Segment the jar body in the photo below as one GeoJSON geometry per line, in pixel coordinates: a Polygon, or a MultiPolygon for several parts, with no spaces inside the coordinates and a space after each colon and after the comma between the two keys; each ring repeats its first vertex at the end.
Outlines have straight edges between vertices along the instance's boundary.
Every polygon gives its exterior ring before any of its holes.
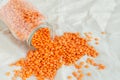
{"type": "Polygon", "coordinates": [[[8,0],[6,4],[0,8],[0,19],[3,20],[6,25],[7,25],[14,37],[16,37],[16,39],[23,41],[28,41],[30,34],[39,26],[43,23],[42,21],[44,20],[44,16],[35,8],[28,2],[25,1],[27,0],[8,0]]]}

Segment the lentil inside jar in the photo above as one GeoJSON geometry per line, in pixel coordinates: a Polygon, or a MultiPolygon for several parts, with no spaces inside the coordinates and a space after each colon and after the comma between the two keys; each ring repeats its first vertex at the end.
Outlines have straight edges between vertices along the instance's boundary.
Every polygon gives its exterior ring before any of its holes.
{"type": "Polygon", "coordinates": [[[22,41],[26,41],[28,40],[31,33],[36,30],[36,28],[42,24],[44,19],[45,19],[43,15],[35,8],[33,7],[31,3],[30,3],[25,0],[8,0],[8,1],[5,5],[0,8],[0,19],[4,21],[4,22],[8,27],[12,33],[14,37],[17,37],[15,38],[22,41]]]}

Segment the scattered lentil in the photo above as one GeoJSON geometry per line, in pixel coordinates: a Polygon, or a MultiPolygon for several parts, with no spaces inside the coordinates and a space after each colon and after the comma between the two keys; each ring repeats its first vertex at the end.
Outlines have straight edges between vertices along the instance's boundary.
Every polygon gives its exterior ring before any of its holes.
{"type": "Polygon", "coordinates": [[[68,80],[71,80],[72,78],[72,76],[68,76],[68,78],[67,76],[68,80]]]}
{"type": "Polygon", "coordinates": [[[102,64],[98,64],[98,69],[101,70],[105,69],[105,66],[102,64]]]}
{"type": "Polygon", "coordinates": [[[82,66],[75,63],[74,65],[76,69],[78,69],[82,68],[82,66]]]}
{"type": "MultiPolygon", "coordinates": [[[[82,80],[83,76],[81,77],[78,75],[83,75],[82,71],[79,70],[80,69],[81,69],[84,64],[84,62],[79,62],[81,63],[77,64],[75,62],[85,55],[87,55],[95,58],[96,57],[98,56],[98,52],[91,46],[89,45],[85,39],[80,37],[81,36],[77,34],[79,33],[65,33],[61,36],[55,36],[54,39],[51,39],[50,36],[50,32],[49,28],[41,28],[36,32],[32,38],[32,45],[37,49],[33,50],[29,50],[27,54],[26,58],[23,58],[12,65],[21,66],[21,70],[16,70],[14,71],[15,75],[14,77],[20,77],[24,80],[25,80],[32,75],[34,75],[36,76],[38,80],[45,80],[46,78],[49,79],[53,80],[55,75],[56,75],[57,70],[63,65],[67,65],[74,64],[75,68],[78,69],[78,71],[72,73],[74,77],[75,77],[79,80],[82,80]]],[[[92,65],[96,64],[95,63],[92,59],[88,58],[86,62],[92,65]]],[[[99,65],[100,68],[104,66],[100,65],[99,65]]]]}
{"type": "Polygon", "coordinates": [[[87,76],[91,76],[91,73],[89,72],[88,71],[87,76]]]}
{"type": "Polygon", "coordinates": [[[72,72],[72,75],[76,78],[79,76],[77,72],[72,72]]]}
{"type": "Polygon", "coordinates": [[[105,32],[101,32],[102,35],[103,33],[103,35],[107,33],[105,32]]]}
{"type": "Polygon", "coordinates": [[[95,38],[95,41],[98,41],[99,39],[100,38],[95,38]]]}
{"type": "Polygon", "coordinates": [[[5,72],[6,76],[10,76],[10,72],[6,72],[6,74],[5,72]]]}
{"type": "Polygon", "coordinates": [[[98,45],[100,43],[96,41],[95,44],[98,45]]]}
{"type": "Polygon", "coordinates": [[[78,69],[77,73],[78,71],[78,73],[82,73],[82,70],[78,69]]]}
{"type": "Polygon", "coordinates": [[[84,76],[85,75],[81,73],[77,79],[78,80],[82,80],[84,76]]]}
{"type": "Polygon", "coordinates": [[[89,68],[89,66],[87,65],[83,66],[86,68],[89,68]]]}
{"type": "Polygon", "coordinates": [[[88,32],[88,34],[92,35],[92,32],[88,32]]]}
{"type": "Polygon", "coordinates": [[[84,63],[85,62],[80,62],[80,66],[81,64],[83,67],[84,63]]]}
{"type": "Polygon", "coordinates": [[[86,62],[89,64],[93,65],[95,63],[93,59],[89,58],[87,58],[86,62]]]}

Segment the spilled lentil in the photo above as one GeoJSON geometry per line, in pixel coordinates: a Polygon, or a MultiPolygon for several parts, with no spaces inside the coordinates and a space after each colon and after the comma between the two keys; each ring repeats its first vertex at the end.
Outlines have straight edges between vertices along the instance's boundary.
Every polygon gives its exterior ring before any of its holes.
{"type": "MultiPolygon", "coordinates": [[[[72,64],[74,64],[75,68],[79,70],[78,71],[72,73],[74,77],[76,77],[77,80],[82,80],[84,76],[84,75],[82,72],[81,68],[83,68],[84,62],[80,62],[80,64],[76,64],[76,61],[86,55],[91,57],[95,58],[98,56],[98,52],[91,46],[87,43],[93,40],[92,33],[92,32],[85,33],[86,38],[85,39],[81,37],[78,33],[65,33],[61,36],[54,36],[56,37],[52,40],[51,41],[50,30],[47,28],[41,28],[36,32],[32,38],[32,46],[33,46],[37,49],[33,50],[29,50],[26,57],[21,59],[15,63],[14,63],[9,66],[21,66],[21,69],[19,70],[14,70],[14,77],[11,79],[16,80],[18,76],[22,78],[22,80],[26,80],[28,78],[33,75],[37,77],[38,80],[43,80],[48,79],[53,80],[55,76],[58,69],[62,67],[62,65],[66,65],[68,66],[72,64]]],[[[41,24],[44,17],[39,11],[35,9],[29,4],[24,1],[26,0],[10,0],[0,11],[1,16],[8,26],[11,31],[15,36],[18,39],[22,41],[27,41],[31,32],[37,27],[41,24]]],[[[88,59],[87,62],[88,63],[94,66],[97,66],[99,70],[103,69],[106,67],[102,64],[98,64],[93,61],[94,60],[88,59]]],[[[96,37],[96,43],[98,46],[98,40],[96,37]]],[[[5,74],[8,76],[11,74],[8,72],[5,74]]],[[[70,77],[72,76],[68,76],[68,79],[72,78],[70,77]]],[[[102,34],[105,34],[105,32],[102,32],[102,34]]],[[[85,68],[88,68],[88,66],[85,66],[85,68]]]]}
{"type": "MultiPolygon", "coordinates": [[[[28,51],[27,55],[26,57],[21,59],[12,65],[19,66],[21,66],[21,68],[20,70],[16,70],[14,71],[14,75],[13,79],[17,79],[15,78],[20,77],[23,79],[21,80],[26,80],[28,78],[33,75],[37,77],[37,80],[46,80],[44,79],[54,80],[54,78],[58,69],[62,67],[62,65],[66,65],[68,66],[72,64],[74,64],[75,68],[79,70],[77,72],[72,73],[74,77],[76,77],[77,80],[82,80],[84,76],[84,75],[80,69],[84,66],[85,62],[80,62],[79,64],[75,64],[77,63],[75,62],[81,58],[86,55],[91,57],[96,58],[98,56],[98,52],[91,46],[87,43],[86,39],[83,38],[78,35],[78,33],[65,33],[61,36],[55,36],[54,39],[51,39],[50,35],[50,31],[49,28],[41,28],[36,32],[32,38],[32,45],[37,49],[28,51]]],[[[92,59],[88,58],[86,62],[92,65],[94,64],[94,61],[92,59]]],[[[103,65],[99,65],[99,69],[103,69],[104,68],[103,65]]],[[[68,76],[69,79],[72,77],[68,76]]],[[[88,66],[85,67],[88,68],[88,66]]]]}

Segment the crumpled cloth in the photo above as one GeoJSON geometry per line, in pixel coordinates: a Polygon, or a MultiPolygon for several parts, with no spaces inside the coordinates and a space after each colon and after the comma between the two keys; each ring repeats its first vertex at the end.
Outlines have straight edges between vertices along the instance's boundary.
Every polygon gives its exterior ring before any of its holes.
{"type": "MultiPolygon", "coordinates": [[[[92,73],[92,76],[90,77],[85,76],[83,80],[119,80],[120,78],[120,0],[27,0],[33,3],[40,11],[42,13],[46,16],[47,20],[51,25],[52,23],[55,30],[55,34],[60,35],[64,32],[80,32],[82,36],[84,32],[93,32],[93,36],[99,38],[99,45],[95,45],[94,42],[91,42],[90,45],[93,45],[99,53],[99,56],[94,60],[99,63],[103,63],[106,67],[106,69],[102,71],[100,71],[95,68],[91,66],[90,67],[89,69],[83,69],[83,73],[90,72],[92,73]],[[106,32],[106,34],[101,36],[101,32],[106,32]]],[[[7,77],[5,73],[10,71],[11,73],[12,74],[12,71],[17,68],[19,69],[19,67],[10,67],[8,66],[9,64],[18,60],[21,58],[25,57],[27,50],[28,52],[28,47],[25,43],[15,39],[11,34],[5,25],[1,21],[0,23],[0,80],[11,80],[12,75],[11,76],[7,77]]],[[[75,70],[73,66],[63,66],[63,67],[59,69],[55,77],[55,80],[67,80],[67,76],[72,74],[70,73],[75,70]]],[[[34,76],[33,76],[28,79],[29,80],[36,80],[34,76]]],[[[86,58],[86,56],[79,60],[83,62],[86,58]]],[[[76,80],[74,77],[72,80],[76,80]]],[[[19,77],[18,80],[20,80],[19,77]]]]}

